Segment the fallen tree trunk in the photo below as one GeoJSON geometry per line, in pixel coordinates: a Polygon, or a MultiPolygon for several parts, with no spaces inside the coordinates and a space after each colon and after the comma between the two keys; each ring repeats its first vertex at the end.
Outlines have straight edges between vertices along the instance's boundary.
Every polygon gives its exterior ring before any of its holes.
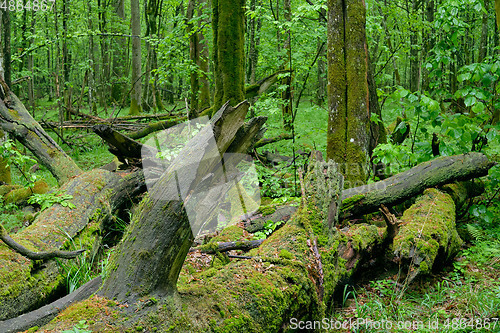
{"type": "Polygon", "coordinates": [[[258,247],[263,243],[264,239],[258,239],[260,240],[240,241],[225,242],[215,243],[210,243],[193,248],[188,251],[191,252],[199,251],[202,253],[213,254],[219,252],[225,252],[235,250],[241,250],[245,251],[245,252],[258,247]]]}
{"type": "Polygon", "coordinates": [[[274,137],[268,138],[264,138],[255,143],[254,148],[259,148],[264,146],[268,144],[278,142],[284,140],[291,140],[292,138],[292,134],[286,133],[274,137]]]}
{"type": "Polygon", "coordinates": [[[12,135],[33,153],[40,163],[47,167],[52,174],[61,186],[71,178],[83,172],[75,163],[42,128],[31,116],[19,99],[11,92],[1,77],[0,79],[0,127],[5,131],[12,135]]]}
{"type": "Polygon", "coordinates": [[[491,161],[483,154],[475,152],[465,154],[446,157],[440,157],[430,161],[422,163],[414,167],[409,170],[375,183],[345,190],[342,195],[342,205],[341,209],[345,218],[362,215],[377,211],[381,205],[389,206],[401,203],[408,199],[421,193],[427,188],[438,186],[460,180],[467,180],[487,175],[489,169],[495,165],[495,162],[491,161]]]}
{"type": "MultiPolygon", "coordinates": [[[[109,300],[95,297],[70,307],[43,329],[60,331],[65,329],[81,318],[77,315],[93,304],[104,305],[104,309],[94,315],[88,329],[98,331],[106,327],[116,331],[121,331],[132,325],[147,331],[208,331],[216,329],[222,331],[276,332],[290,329],[290,318],[301,320],[322,320],[327,308],[333,301],[334,292],[348,280],[366,261],[379,254],[388,240],[383,230],[374,226],[356,225],[346,235],[333,228],[335,217],[329,216],[330,201],[325,199],[324,194],[337,195],[341,190],[343,181],[334,164],[318,162],[311,165],[310,173],[306,178],[304,203],[291,221],[277,231],[259,247],[248,252],[254,258],[247,260],[234,260],[227,263],[216,261],[214,267],[193,274],[188,261],[178,285],[178,294],[167,289],[145,291],[140,299],[135,299],[136,315],[127,314],[119,307],[107,307],[109,300]],[[127,316],[127,325],[121,319],[127,316]],[[152,322],[147,318],[156,318],[152,322]]],[[[108,297],[116,296],[119,301],[134,299],[126,294],[111,293],[108,297]]],[[[142,255],[142,260],[149,261],[155,254],[142,255]]],[[[137,272],[131,271],[132,265],[126,268],[132,276],[137,277],[137,272]]],[[[122,261],[115,270],[120,270],[123,264],[128,265],[122,261]]],[[[129,244],[125,239],[121,250],[129,244]]],[[[142,278],[138,283],[145,284],[142,278]]],[[[131,282],[122,281],[123,285],[131,282]]]]}
{"type": "Polygon", "coordinates": [[[50,304],[44,306],[38,309],[15,318],[9,319],[4,321],[0,321],[0,332],[5,333],[14,333],[27,330],[35,326],[39,327],[45,325],[70,305],[86,299],[96,292],[102,283],[102,278],[97,277],[76,290],[75,292],[65,296],[50,304]]]}
{"type": "Polygon", "coordinates": [[[394,239],[393,248],[394,261],[406,268],[402,275],[406,282],[411,283],[419,274],[429,274],[437,268],[442,268],[444,264],[456,255],[463,243],[457,232],[455,222],[455,204],[451,196],[436,189],[427,189],[419,199],[408,209],[404,213],[402,219],[403,227],[394,239]]]}
{"type": "MultiPolygon", "coordinates": [[[[76,207],[72,209],[58,204],[41,212],[32,225],[11,236],[16,242],[33,251],[43,251],[64,249],[70,246],[73,241],[89,251],[89,257],[93,249],[97,249],[100,243],[101,230],[107,227],[112,214],[130,205],[130,200],[145,190],[144,179],[141,173],[132,174],[123,178],[116,174],[101,169],[97,169],[78,176],[65,184],[61,189],[66,194],[74,196],[71,201],[76,207]]],[[[59,274],[59,268],[55,261],[51,260],[40,263],[27,259],[0,242],[0,320],[8,319],[19,315],[45,304],[63,291],[64,287],[64,276],[59,274]]]]}

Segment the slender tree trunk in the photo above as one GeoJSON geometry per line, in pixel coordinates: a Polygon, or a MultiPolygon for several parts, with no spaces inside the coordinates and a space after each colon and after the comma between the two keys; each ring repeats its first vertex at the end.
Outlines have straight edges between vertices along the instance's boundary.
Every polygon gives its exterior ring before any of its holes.
{"type": "Polygon", "coordinates": [[[487,55],[487,51],[488,45],[487,47],[488,33],[488,27],[489,5],[489,0],[485,0],[484,5],[485,11],[482,16],[482,22],[481,37],[479,47],[478,62],[482,62],[487,55]]]}
{"type": "MultiPolygon", "coordinates": [[[[410,53],[410,91],[413,92],[419,90],[420,76],[420,69],[419,71],[420,63],[418,46],[419,40],[419,32],[417,28],[413,27],[410,33],[410,42],[411,46],[410,53]]],[[[417,0],[413,0],[411,16],[417,16],[417,7],[418,3],[417,0]]]]}
{"type": "Polygon", "coordinates": [[[63,1],[62,16],[63,17],[62,26],[63,30],[62,35],[63,38],[62,43],[63,69],[63,80],[64,78],[63,87],[64,105],[65,111],[64,116],[64,120],[70,120],[71,116],[72,102],[72,89],[69,85],[70,79],[71,63],[70,54],[68,48],[68,23],[70,11],[69,10],[70,1],[63,1]]]}
{"type": "MultiPolygon", "coordinates": [[[[89,35],[88,55],[90,62],[90,67],[88,81],[88,94],[89,112],[97,117],[97,104],[96,99],[97,95],[96,88],[96,76],[99,69],[99,65],[95,58],[95,54],[97,53],[97,46],[95,42],[92,34],[89,35]]],[[[92,10],[92,6],[90,0],[87,4],[88,14],[88,27],[90,31],[93,31],[92,10]]]]}
{"type": "Polygon", "coordinates": [[[245,75],[244,23],[245,19],[245,0],[212,0],[212,22],[214,43],[215,87],[215,97],[213,111],[219,110],[228,100],[234,106],[245,99],[245,89],[244,85],[245,75]]]}
{"type": "Polygon", "coordinates": [[[132,80],[131,82],[132,86],[131,105],[129,115],[136,115],[142,112],[141,91],[141,28],[140,15],[139,2],[135,0],[130,0],[131,6],[131,19],[132,41],[132,80]]]}
{"type": "MultiPolygon", "coordinates": [[[[117,103],[120,102],[125,91],[125,82],[126,72],[127,56],[126,52],[127,48],[127,42],[125,37],[116,37],[115,41],[117,45],[112,48],[113,58],[113,80],[111,90],[111,99],[117,103]]],[[[115,13],[120,23],[119,27],[123,27],[126,18],[125,13],[125,0],[114,0],[114,5],[115,13]]],[[[115,28],[114,32],[119,33],[123,30],[115,28]]]]}
{"type": "Polygon", "coordinates": [[[369,110],[368,59],[365,28],[365,6],[363,0],[328,0],[328,87],[329,113],[327,137],[327,157],[339,164],[340,171],[344,174],[346,187],[354,187],[366,182],[368,173],[369,153],[369,126],[370,115],[369,110]]]}
{"type": "MultiPolygon", "coordinates": [[[[292,130],[293,122],[293,112],[292,107],[293,103],[292,88],[292,72],[290,72],[281,82],[282,85],[287,86],[283,92],[281,97],[284,103],[282,110],[283,121],[284,129],[288,131],[292,130]]],[[[287,28],[284,33],[285,35],[285,39],[283,49],[286,50],[286,55],[284,59],[284,64],[282,69],[292,70],[291,65],[292,54],[291,37],[291,29],[287,28]]],[[[288,24],[292,24],[291,0],[284,0],[284,16],[285,20],[288,24]]]]}
{"type": "MultiPolygon", "coordinates": [[[[107,108],[107,104],[110,79],[110,58],[109,53],[110,45],[108,36],[100,36],[100,42],[101,60],[102,66],[99,73],[100,82],[99,97],[99,104],[105,108],[107,108]]],[[[105,0],[98,0],[98,4],[99,30],[104,33],[107,33],[107,8],[110,2],[111,1],[105,0]]]]}
{"type": "MultiPolygon", "coordinates": [[[[258,61],[258,57],[257,42],[258,38],[257,36],[259,33],[258,29],[260,22],[260,18],[256,15],[248,19],[249,39],[249,45],[248,58],[249,60],[247,68],[247,81],[251,84],[256,84],[256,69],[258,61]]],[[[255,12],[257,0],[251,0],[250,5],[250,10],[255,12]]]]}
{"type": "MultiPolygon", "coordinates": [[[[35,111],[36,107],[35,100],[35,86],[34,63],[34,57],[33,52],[35,52],[36,51],[31,51],[27,58],[27,69],[31,74],[31,78],[28,82],[28,97],[31,110],[33,117],[35,116],[35,111]]],[[[35,25],[36,21],[35,16],[35,12],[31,10],[31,24],[30,28],[31,34],[35,34],[35,25]]]]}
{"type": "Polygon", "coordinates": [[[7,10],[2,10],[2,22],[3,34],[2,39],[3,65],[3,69],[4,73],[3,73],[6,84],[10,87],[11,85],[11,33],[10,12],[7,10]]]}
{"type": "Polygon", "coordinates": [[[201,110],[205,109],[210,107],[210,90],[208,77],[209,65],[208,59],[209,55],[205,37],[202,30],[205,20],[199,21],[198,25],[193,25],[192,21],[197,11],[198,17],[202,17],[203,13],[207,6],[206,1],[189,0],[186,15],[188,22],[187,28],[189,36],[190,59],[196,66],[196,70],[192,71],[190,75],[191,90],[190,105],[190,113],[189,115],[191,119],[196,118],[201,110]]]}
{"type": "MultiPolygon", "coordinates": [[[[319,53],[317,63],[317,73],[318,87],[316,97],[317,104],[321,106],[324,102],[326,97],[327,82],[326,78],[327,72],[327,65],[325,61],[326,57],[326,49],[324,46],[323,38],[318,38],[317,51],[319,53]]],[[[327,16],[326,10],[322,8],[319,14],[318,21],[320,25],[325,25],[326,23],[323,18],[327,16]]]]}
{"type": "MultiPolygon", "coordinates": [[[[422,58],[425,59],[434,45],[435,38],[434,35],[434,29],[430,28],[430,31],[428,31],[423,35],[424,51],[422,58]]],[[[426,20],[430,26],[434,20],[435,8],[435,0],[427,0],[425,14],[426,20]]],[[[424,66],[422,69],[422,90],[427,91],[429,88],[429,72],[424,66]]]]}

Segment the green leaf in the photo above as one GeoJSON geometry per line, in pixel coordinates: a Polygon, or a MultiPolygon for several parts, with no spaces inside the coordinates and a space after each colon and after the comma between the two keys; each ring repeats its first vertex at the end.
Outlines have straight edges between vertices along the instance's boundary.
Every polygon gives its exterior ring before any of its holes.
{"type": "Polygon", "coordinates": [[[470,95],[465,98],[464,102],[467,107],[469,107],[475,104],[476,102],[476,97],[475,97],[471,95],[470,95]]]}
{"type": "Polygon", "coordinates": [[[484,104],[482,102],[478,102],[480,103],[476,103],[472,108],[472,111],[477,114],[483,112],[485,108],[484,104]]]}
{"type": "Polygon", "coordinates": [[[458,75],[457,80],[460,82],[464,82],[462,81],[469,80],[471,76],[471,74],[470,73],[466,73],[458,75]]]}

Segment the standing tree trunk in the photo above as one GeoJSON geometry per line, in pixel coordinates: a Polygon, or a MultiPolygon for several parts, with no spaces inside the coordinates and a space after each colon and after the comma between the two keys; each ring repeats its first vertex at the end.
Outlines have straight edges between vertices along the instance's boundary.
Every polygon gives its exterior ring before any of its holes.
{"type": "MultiPolygon", "coordinates": [[[[418,45],[419,39],[418,30],[415,26],[411,28],[410,37],[410,91],[413,92],[417,91],[419,89],[420,75],[419,66],[420,66],[418,45]]],[[[413,0],[412,10],[410,15],[416,17],[417,15],[417,8],[418,4],[417,0],[413,0]]]]}
{"type": "MultiPolygon", "coordinates": [[[[326,57],[326,50],[324,46],[323,38],[318,38],[318,42],[317,51],[319,54],[317,62],[317,73],[318,87],[316,97],[317,104],[321,106],[324,103],[326,96],[327,83],[326,76],[327,71],[326,68],[327,65],[325,61],[326,57]]],[[[320,25],[324,25],[327,23],[324,19],[327,15],[326,10],[322,8],[320,11],[318,19],[320,25]]]]}
{"type": "Polygon", "coordinates": [[[237,104],[245,99],[245,88],[244,86],[245,74],[244,26],[245,0],[212,0],[212,21],[214,44],[215,86],[215,95],[213,111],[218,111],[228,100],[232,106],[237,104]]]}
{"type": "Polygon", "coordinates": [[[6,83],[10,88],[11,84],[11,33],[10,16],[10,12],[7,10],[2,10],[2,25],[3,31],[2,40],[3,48],[2,46],[3,60],[3,77],[6,83]]]}
{"type": "MultiPolygon", "coordinates": [[[[286,55],[283,60],[283,65],[281,69],[288,69],[289,71],[286,76],[280,83],[286,87],[282,93],[281,97],[283,101],[282,112],[284,129],[288,131],[292,130],[293,122],[293,112],[292,107],[293,103],[292,90],[292,83],[291,60],[292,56],[291,41],[291,31],[290,27],[287,27],[284,33],[285,35],[285,39],[283,49],[286,50],[286,55]]],[[[291,0],[284,0],[284,17],[287,24],[292,24],[291,0]]]]}
{"type": "Polygon", "coordinates": [[[485,0],[487,1],[484,1],[484,7],[485,11],[482,16],[482,22],[481,37],[480,41],[478,58],[478,62],[482,62],[487,55],[487,47],[488,31],[488,27],[489,5],[489,0],[485,0]]]}
{"type": "MultiPolygon", "coordinates": [[[[423,35],[424,52],[421,59],[425,59],[434,45],[434,41],[435,39],[434,35],[435,33],[433,28],[429,27],[430,31],[425,32],[423,35]]],[[[435,12],[435,0],[427,0],[425,14],[426,20],[430,26],[434,20],[435,12]]],[[[427,91],[429,88],[429,72],[424,66],[422,69],[422,90],[427,91]]]]}
{"type": "Polygon", "coordinates": [[[195,16],[196,9],[197,9],[198,17],[202,16],[207,4],[205,0],[198,1],[198,7],[196,0],[190,0],[188,4],[186,15],[188,22],[187,28],[189,36],[190,60],[196,65],[196,69],[191,72],[190,76],[191,84],[190,113],[189,115],[191,119],[196,118],[201,110],[206,109],[210,107],[210,89],[208,76],[209,66],[209,59],[208,48],[205,37],[202,30],[203,26],[206,22],[201,19],[196,26],[191,22],[195,16]]]}
{"type": "MultiPolygon", "coordinates": [[[[146,38],[147,58],[145,80],[145,86],[143,100],[143,110],[148,112],[151,108],[156,111],[163,109],[161,98],[156,86],[157,84],[157,74],[155,74],[157,67],[157,52],[155,43],[150,43],[146,38]]],[[[151,38],[158,38],[160,24],[158,21],[160,10],[160,5],[159,0],[148,0],[145,4],[144,10],[145,8],[146,31],[145,36],[151,38]]]]}
{"type": "MultiPolygon", "coordinates": [[[[117,103],[121,101],[124,93],[125,93],[124,79],[127,75],[126,74],[126,63],[128,63],[126,55],[127,45],[125,37],[116,37],[115,41],[117,45],[112,48],[113,58],[113,80],[111,90],[111,98],[117,103]]],[[[119,27],[124,27],[125,19],[125,0],[114,0],[114,5],[115,13],[120,23],[119,27]]],[[[115,32],[118,33],[123,30],[115,28],[115,32]]]]}
{"type": "Polygon", "coordinates": [[[62,25],[63,30],[62,35],[63,38],[62,43],[63,69],[63,80],[64,78],[63,87],[64,105],[65,111],[63,116],[64,120],[68,120],[71,118],[72,100],[72,89],[69,84],[70,80],[71,62],[70,56],[68,48],[68,29],[69,11],[69,7],[70,1],[63,1],[62,16],[63,20],[62,25]]]}
{"type": "MultiPolygon", "coordinates": [[[[256,72],[258,61],[258,50],[260,30],[261,24],[261,18],[256,15],[252,16],[248,19],[249,33],[249,45],[248,58],[249,60],[247,68],[247,82],[251,84],[256,84],[256,72]]],[[[255,12],[256,8],[256,4],[257,0],[251,0],[250,5],[250,10],[255,12]]]]}
{"type": "Polygon", "coordinates": [[[134,0],[130,0],[131,6],[131,19],[132,41],[132,78],[131,82],[132,86],[131,104],[129,114],[132,115],[136,115],[142,112],[141,91],[141,28],[140,17],[139,2],[134,0]]]}
{"type": "Polygon", "coordinates": [[[365,28],[365,6],[363,0],[328,0],[328,89],[329,111],[327,139],[327,157],[338,163],[341,171],[344,175],[346,187],[354,187],[366,182],[368,173],[369,151],[369,126],[370,115],[369,110],[368,59],[365,28]]]}

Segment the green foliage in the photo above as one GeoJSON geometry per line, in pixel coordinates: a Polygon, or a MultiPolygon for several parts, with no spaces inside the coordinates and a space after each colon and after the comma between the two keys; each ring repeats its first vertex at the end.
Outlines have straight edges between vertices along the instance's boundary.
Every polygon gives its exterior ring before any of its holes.
{"type": "Polygon", "coordinates": [[[64,207],[68,207],[72,209],[76,207],[70,200],[74,197],[71,195],[65,194],[61,191],[56,191],[43,194],[33,194],[28,200],[28,204],[36,204],[40,206],[40,210],[42,211],[50,207],[55,204],[59,204],[64,207]]]}
{"type": "Polygon", "coordinates": [[[70,330],[66,330],[62,332],[65,333],[92,333],[92,331],[87,329],[89,325],[86,324],[86,320],[81,320],[70,330]]]}
{"type": "Polygon", "coordinates": [[[280,220],[275,222],[271,220],[267,220],[265,224],[263,225],[263,229],[262,231],[258,231],[254,233],[254,239],[264,239],[266,238],[273,233],[275,229],[284,223],[284,221],[280,220]]]}

